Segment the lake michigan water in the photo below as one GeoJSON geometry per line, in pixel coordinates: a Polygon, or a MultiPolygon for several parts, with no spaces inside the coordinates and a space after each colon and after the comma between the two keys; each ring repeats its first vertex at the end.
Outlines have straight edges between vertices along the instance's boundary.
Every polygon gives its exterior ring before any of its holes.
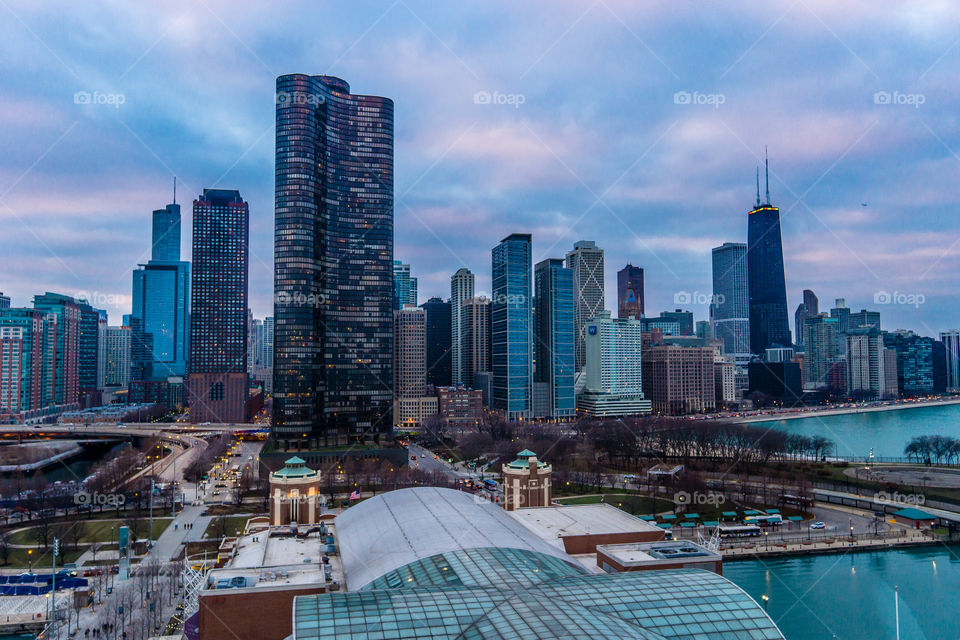
{"type": "MultiPolygon", "coordinates": [[[[935,640],[960,639],[960,607],[956,604],[960,591],[960,545],[938,546],[838,555],[804,556],[725,563],[724,574],[761,603],[763,594],[769,596],[768,611],[789,640],[826,640],[895,639],[894,589],[898,588],[900,611],[900,639],[905,640],[935,640]]],[[[960,438],[960,405],[940,406],[752,423],[771,426],[794,433],[825,436],[836,442],[836,454],[842,456],[868,456],[871,450],[877,457],[900,457],[909,439],[920,435],[937,434],[960,438]]]]}
{"type": "Polygon", "coordinates": [[[960,638],[960,609],[956,603],[960,592],[960,546],[938,545],[886,551],[728,562],[724,564],[724,574],[761,604],[763,595],[769,596],[768,613],[789,640],[879,640],[895,640],[894,588],[899,592],[900,636],[901,640],[943,640],[960,638]]]}
{"type": "Polygon", "coordinates": [[[904,448],[912,437],[923,435],[940,434],[960,439],[960,404],[949,405],[826,416],[813,415],[799,419],[766,421],[751,423],[756,426],[770,426],[790,432],[808,435],[820,435],[831,439],[836,445],[835,454],[841,456],[868,456],[872,447],[875,457],[900,457],[904,455],[904,448]]]}

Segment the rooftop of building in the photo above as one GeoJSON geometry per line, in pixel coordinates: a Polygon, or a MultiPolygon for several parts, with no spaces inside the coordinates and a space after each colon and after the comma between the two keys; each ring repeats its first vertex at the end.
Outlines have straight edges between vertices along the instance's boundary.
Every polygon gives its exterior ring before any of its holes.
{"type": "MultiPolygon", "coordinates": [[[[524,449],[518,453],[514,460],[503,465],[511,469],[528,469],[530,465],[530,460],[538,458],[536,454],[528,449],[524,449]]],[[[538,461],[539,466],[546,468],[544,469],[550,468],[548,464],[538,461]]]]}
{"type": "MultiPolygon", "coordinates": [[[[352,507],[335,520],[350,591],[296,597],[293,608],[293,640],[318,640],[322,638],[359,639],[412,638],[543,639],[558,638],[726,640],[730,638],[782,640],[783,636],[761,607],[733,583],[713,573],[691,569],[594,575],[566,554],[539,539],[506,512],[489,503],[475,501],[472,495],[448,489],[420,487],[386,493],[352,507]]],[[[603,522],[614,519],[603,509],[593,509],[603,522]]]]}
{"type": "MultiPolygon", "coordinates": [[[[680,569],[595,575],[568,573],[547,576],[535,583],[514,583],[508,573],[499,586],[463,586],[456,584],[415,587],[400,586],[355,592],[299,596],[294,600],[294,640],[346,639],[425,638],[527,639],[584,638],[617,640],[640,639],[728,640],[735,637],[756,640],[783,640],[783,636],[761,607],[737,586],[715,573],[692,569],[680,569]]],[[[543,571],[537,554],[518,553],[527,573],[543,571]]]]}
{"type": "Polygon", "coordinates": [[[558,548],[563,549],[562,538],[570,536],[644,532],[661,532],[658,527],[629,514],[609,504],[593,504],[522,508],[507,513],[540,539],[545,541],[558,548]]]}
{"type": "Polygon", "coordinates": [[[327,554],[326,536],[334,534],[334,527],[329,523],[325,523],[322,531],[319,525],[301,526],[295,535],[291,526],[275,527],[246,534],[236,539],[230,559],[221,568],[210,570],[207,580],[207,590],[215,589],[219,581],[240,577],[245,578],[245,588],[261,588],[296,585],[322,585],[334,582],[343,583],[342,567],[338,556],[327,554]]]}
{"type": "Polygon", "coordinates": [[[655,566],[665,564],[674,564],[678,562],[690,562],[705,561],[714,562],[722,560],[722,556],[690,541],[680,540],[670,541],[631,543],[597,546],[598,553],[602,553],[616,561],[625,567],[655,566]]]}
{"type": "Polygon", "coordinates": [[[318,472],[306,467],[306,461],[297,456],[293,456],[285,461],[285,466],[277,471],[270,474],[273,477],[288,479],[314,477],[318,477],[318,472]]]}
{"type": "Polygon", "coordinates": [[[434,487],[419,487],[388,492],[366,500],[348,509],[335,519],[346,587],[351,590],[358,590],[391,571],[440,554],[481,548],[506,548],[523,550],[556,557],[568,563],[575,562],[559,549],[530,534],[527,529],[500,507],[466,492],[434,487]]]}

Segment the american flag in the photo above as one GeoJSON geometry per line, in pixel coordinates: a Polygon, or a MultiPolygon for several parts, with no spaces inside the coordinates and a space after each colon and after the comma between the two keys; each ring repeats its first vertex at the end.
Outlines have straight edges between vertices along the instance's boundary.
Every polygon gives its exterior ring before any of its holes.
{"type": "Polygon", "coordinates": [[[349,496],[349,500],[356,500],[361,498],[360,492],[359,489],[358,490],[354,490],[349,496]]]}

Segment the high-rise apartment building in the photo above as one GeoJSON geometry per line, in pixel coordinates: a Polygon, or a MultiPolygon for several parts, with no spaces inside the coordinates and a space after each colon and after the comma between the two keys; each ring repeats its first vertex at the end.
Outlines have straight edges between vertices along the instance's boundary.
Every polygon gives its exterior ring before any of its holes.
{"type": "Polygon", "coordinates": [[[492,401],[493,409],[499,411],[509,420],[528,419],[532,414],[532,316],[531,293],[532,239],[530,234],[515,233],[503,239],[492,251],[492,307],[491,311],[493,394],[492,401]]]}
{"type": "Polygon", "coordinates": [[[803,300],[795,311],[795,333],[797,346],[802,348],[804,337],[804,323],[809,318],[815,317],[819,315],[819,302],[817,297],[812,290],[806,289],[803,292],[803,300]]]}
{"type": "Polygon", "coordinates": [[[438,412],[438,399],[436,395],[427,396],[427,359],[426,314],[423,308],[419,308],[407,303],[403,308],[394,312],[394,379],[393,384],[394,394],[394,424],[399,427],[414,427],[420,425],[428,417],[438,412]]]}
{"type": "Polygon", "coordinates": [[[248,389],[247,360],[249,243],[249,209],[237,190],[206,189],[193,203],[192,266],[190,317],[188,390],[191,422],[239,423],[246,420],[248,389]]]}
{"type": "Polygon", "coordinates": [[[644,394],[651,401],[653,413],[664,415],[678,415],[712,411],[716,408],[715,363],[716,350],[711,347],[690,347],[675,345],[661,345],[644,350],[642,365],[644,394]]]}
{"type": "Polygon", "coordinates": [[[461,304],[461,350],[464,373],[463,385],[472,389],[479,389],[478,374],[491,372],[491,306],[489,298],[480,296],[467,299],[461,304]]]}
{"type": "Polygon", "coordinates": [[[629,264],[617,272],[618,317],[625,319],[632,316],[638,319],[644,315],[644,269],[629,264]]]}
{"type": "Polygon", "coordinates": [[[452,381],[454,385],[467,384],[467,371],[464,363],[463,348],[463,329],[462,325],[463,307],[465,301],[474,298],[475,276],[469,269],[459,268],[451,278],[451,295],[450,299],[451,311],[451,334],[452,348],[451,357],[452,381]]]}
{"type": "Polygon", "coordinates": [[[927,395],[933,393],[936,385],[934,371],[934,354],[936,339],[920,336],[912,331],[904,330],[898,330],[892,332],[882,331],[885,347],[894,350],[896,354],[896,365],[899,395],[908,397],[927,395]]]}
{"type": "Polygon", "coordinates": [[[819,389],[828,387],[829,363],[837,357],[838,334],[837,327],[838,321],[824,313],[811,318],[807,318],[804,323],[804,341],[805,348],[803,365],[804,389],[819,389]]]}
{"type": "Polygon", "coordinates": [[[394,313],[394,346],[395,350],[394,369],[394,393],[397,398],[414,398],[424,396],[426,391],[426,318],[424,310],[408,304],[394,313]]]}
{"type": "Polygon", "coordinates": [[[533,381],[546,384],[547,417],[563,420],[575,418],[576,408],[574,392],[575,365],[574,358],[574,310],[573,275],[571,270],[565,267],[562,259],[548,259],[537,263],[534,273],[535,308],[534,315],[534,349],[536,366],[533,381]]]}
{"type": "Polygon", "coordinates": [[[104,344],[104,377],[103,382],[105,387],[119,386],[128,387],[131,380],[131,357],[132,335],[130,327],[126,326],[107,326],[101,333],[104,344]]]}
{"type": "Polygon", "coordinates": [[[604,309],[604,252],[592,241],[581,240],[575,243],[573,250],[567,253],[565,266],[573,271],[574,295],[575,356],[575,363],[578,373],[585,365],[585,325],[604,309]]]}
{"type": "Polygon", "coordinates": [[[885,353],[884,341],[880,331],[876,326],[849,330],[846,335],[846,392],[851,395],[877,399],[886,397],[886,377],[885,367],[888,359],[885,353]]]}
{"type": "Polygon", "coordinates": [[[585,381],[583,392],[576,397],[577,408],[590,416],[623,416],[647,414],[651,412],[651,402],[644,396],[642,362],[643,327],[637,318],[624,318],[612,319],[609,311],[603,310],[586,326],[586,352],[585,381]]]}
{"type": "Polygon", "coordinates": [[[78,402],[80,387],[79,365],[80,361],[82,308],[80,303],[72,297],[61,294],[48,292],[42,295],[34,296],[33,307],[47,314],[46,328],[48,345],[43,356],[47,361],[44,371],[43,391],[44,397],[43,405],[69,405],[78,402]]]}
{"type": "Polygon", "coordinates": [[[152,220],[152,248],[151,259],[133,271],[133,290],[132,316],[139,319],[142,332],[150,337],[146,346],[148,363],[142,372],[152,379],[162,380],[172,376],[186,375],[189,336],[190,264],[180,260],[181,228],[180,205],[168,204],[164,209],[154,210],[152,220]]]}
{"type": "Polygon", "coordinates": [[[418,289],[418,282],[417,278],[411,276],[411,266],[399,260],[393,260],[393,268],[394,310],[402,309],[405,304],[417,305],[418,289]]]}
{"type": "Polygon", "coordinates": [[[389,98],[352,94],[348,83],[336,77],[292,74],[277,78],[275,192],[275,305],[273,411],[272,434],[280,449],[318,449],[389,440],[392,431],[393,371],[393,127],[394,107],[389,98]]]}
{"type": "Polygon", "coordinates": [[[750,332],[750,347],[753,354],[762,354],[769,346],[790,346],[791,342],[787,311],[784,264],[781,235],[779,208],[770,204],[769,181],[767,177],[766,204],[760,204],[759,182],[758,178],[756,206],[748,214],[748,239],[747,256],[750,332]]]}
{"type": "Polygon", "coordinates": [[[712,249],[712,270],[713,294],[710,309],[714,337],[723,342],[724,353],[733,357],[736,364],[745,366],[750,358],[750,336],[748,272],[747,263],[747,245],[743,243],[726,243],[712,249]]]}
{"type": "Polygon", "coordinates": [[[11,297],[7,296],[0,292],[0,309],[10,308],[11,304],[11,297]]]}
{"type": "Polygon", "coordinates": [[[960,329],[954,329],[940,333],[940,341],[944,343],[945,351],[946,385],[946,391],[952,393],[956,393],[960,392],[960,329]]]}
{"type": "Polygon", "coordinates": [[[0,311],[0,422],[18,422],[25,413],[41,409],[44,401],[42,390],[44,358],[46,312],[35,309],[2,307],[0,311]]]}
{"type": "Polygon", "coordinates": [[[263,319],[263,363],[265,367],[272,370],[274,358],[274,317],[268,316],[263,319]]]}

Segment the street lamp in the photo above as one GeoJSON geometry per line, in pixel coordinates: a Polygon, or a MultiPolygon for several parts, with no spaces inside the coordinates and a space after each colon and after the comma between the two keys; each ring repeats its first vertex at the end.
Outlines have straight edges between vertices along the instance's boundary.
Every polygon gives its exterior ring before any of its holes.
{"type": "Polygon", "coordinates": [[[763,603],[765,613],[766,611],[767,613],[767,607],[769,599],[769,598],[770,597],[765,594],[761,596],[763,603]]]}

